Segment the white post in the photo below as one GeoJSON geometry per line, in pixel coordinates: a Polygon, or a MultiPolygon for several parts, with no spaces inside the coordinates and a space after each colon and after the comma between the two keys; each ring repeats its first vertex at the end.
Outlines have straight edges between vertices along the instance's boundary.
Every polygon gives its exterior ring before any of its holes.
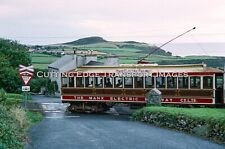
{"type": "Polygon", "coordinates": [[[165,77],[165,86],[166,90],[168,88],[167,85],[168,87],[167,81],[167,77],[165,77]]]}
{"type": "Polygon", "coordinates": [[[145,78],[147,77],[143,77],[143,87],[145,90],[145,80],[146,82],[145,78]]]}
{"type": "Polygon", "coordinates": [[[214,73],[213,75],[213,104],[217,103],[216,102],[216,77],[214,73]]]}
{"type": "Polygon", "coordinates": [[[83,80],[84,86],[83,85],[84,89],[86,86],[85,82],[86,84],[85,79],[86,81],[85,77],[83,77],[81,78],[85,80],[83,80]]]}
{"type": "Polygon", "coordinates": [[[66,79],[67,81],[67,89],[69,86],[69,79],[68,75],[66,79]]]}
{"type": "Polygon", "coordinates": [[[203,89],[203,76],[200,76],[200,89],[203,89]]]}
{"type": "Polygon", "coordinates": [[[188,77],[188,89],[192,88],[191,87],[191,79],[189,75],[188,77]]]}
{"type": "Polygon", "coordinates": [[[76,88],[76,77],[74,77],[74,88],[76,88]]]}
{"type": "Polygon", "coordinates": [[[157,88],[157,77],[154,77],[154,88],[157,88]]]}
{"type": "Polygon", "coordinates": [[[116,78],[112,77],[112,88],[115,88],[114,83],[114,79],[116,78]]]}

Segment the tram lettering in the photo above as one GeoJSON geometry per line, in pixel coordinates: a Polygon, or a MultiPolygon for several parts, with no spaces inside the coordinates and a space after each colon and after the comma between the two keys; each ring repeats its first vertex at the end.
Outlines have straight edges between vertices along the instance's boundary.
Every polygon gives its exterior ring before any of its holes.
{"type": "Polygon", "coordinates": [[[110,97],[110,100],[117,101],[137,101],[138,99],[139,98],[129,97],[110,97]]]}
{"type": "Polygon", "coordinates": [[[196,101],[196,99],[188,99],[182,98],[181,97],[180,102],[185,103],[195,103],[196,101]]]}
{"type": "Polygon", "coordinates": [[[114,73],[110,73],[109,72],[108,77],[114,77],[116,75],[114,73]]]}
{"type": "Polygon", "coordinates": [[[81,100],[83,100],[83,96],[74,96],[74,99],[81,100]]]}
{"type": "Polygon", "coordinates": [[[184,72],[183,76],[186,77],[188,77],[188,73],[186,72],[184,72]]]}
{"type": "Polygon", "coordinates": [[[163,76],[165,77],[169,77],[174,76],[170,73],[167,73],[163,76]]]}
{"type": "Polygon", "coordinates": [[[89,98],[87,99],[92,100],[104,100],[104,98],[103,97],[93,96],[89,96],[89,98]]]}
{"type": "Polygon", "coordinates": [[[82,77],[82,72],[80,71],[77,72],[77,77],[82,77]]]}
{"type": "Polygon", "coordinates": [[[160,101],[164,102],[173,102],[173,99],[171,98],[165,98],[160,101]]]}

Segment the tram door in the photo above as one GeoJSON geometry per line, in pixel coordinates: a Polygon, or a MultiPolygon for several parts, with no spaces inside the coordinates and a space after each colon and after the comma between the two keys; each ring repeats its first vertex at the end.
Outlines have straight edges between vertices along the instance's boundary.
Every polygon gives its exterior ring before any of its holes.
{"type": "Polygon", "coordinates": [[[216,84],[215,85],[216,89],[215,94],[215,103],[223,103],[223,83],[224,79],[223,81],[223,75],[218,74],[217,73],[215,82],[216,84]]]}

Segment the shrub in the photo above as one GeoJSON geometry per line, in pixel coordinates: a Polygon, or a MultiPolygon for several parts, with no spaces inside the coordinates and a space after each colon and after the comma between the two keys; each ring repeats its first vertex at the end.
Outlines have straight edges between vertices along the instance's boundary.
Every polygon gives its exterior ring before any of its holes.
{"type": "Polygon", "coordinates": [[[21,128],[19,122],[15,119],[10,111],[4,107],[5,106],[0,105],[0,146],[3,148],[19,148],[17,149],[23,148],[24,128],[23,130],[22,126],[21,128]]]}
{"type": "Polygon", "coordinates": [[[136,111],[132,116],[133,119],[145,122],[156,125],[156,126],[167,127],[169,128],[187,132],[190,133],[207,138],[220,142],[225,143],[225,110],[223,109],[198,108],[186,108],[164,107],[146,107],[144,108],[136,111]]]}
{"type": "Polygon", "coordinates": [[[4,89],[0,89],[0,102],[3,103],[4,103],[7,98],[6,97],[6,91],[5,93],[4,89]]]}
{"type": "Polygon", "coordinates": [[[11,108],[10,109],[11,115],[13,116],[18,123],[20,128],[25,128],[29,126],[29,122],[27,121],[26,112],[25,110],[19,107],[13,107],[11,108]]]}

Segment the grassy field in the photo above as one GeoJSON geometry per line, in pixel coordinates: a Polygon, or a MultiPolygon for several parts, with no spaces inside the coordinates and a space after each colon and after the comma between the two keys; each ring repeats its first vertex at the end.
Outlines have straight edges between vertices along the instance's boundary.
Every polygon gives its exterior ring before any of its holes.
{"type": "Polygon", "coordinates": [[[36,53],[32,53],[31,55],[32,61],[33,66],[34,64],[34,68],[43,69],[47,69],[48,65],[58,59],[60,57],[44,54],[36,53]]]}
{"type": "MultiPolygon", "coordinates": [[[[106,43],[100,43],[84,45],[80,46],[68,45],[53,45],[49,46],[51,51],[52,50],[73,50],[77,48],[79,49],[86,50],[95,50],[101,52],[105,52],[105,53],[119,56],[119,63],[134,64],[142,57],[146,55],[149,52],[148,49],[144,50],[142,49],[141,51],[140,47],[145,47],[146,49],[147,45],[143,43],[143,44],[140,43],[136,45],[134,42],[132,45],[134,47],[122,47],[127,44],[126,43],[116,42],[108,42],[106,43]]],[[[184,57],[174,56],[152,55],[148,57],[145,60],[163,65],[187,64],[195,64],[204,63],[212,67],[218,67],[222,68],[225,60],[225,57],[207,56],[200,56],[202,55],[194,56],[188,56],[184,57]]],[[[32,60],[32,62],[35,68],[43,69],[47,69],[48,64],[50,64],[60,57],[58,57],[45,54],[31,54],[32,60]]],[[[102,62],[104,60],[100,58],[102,62]]]]}

